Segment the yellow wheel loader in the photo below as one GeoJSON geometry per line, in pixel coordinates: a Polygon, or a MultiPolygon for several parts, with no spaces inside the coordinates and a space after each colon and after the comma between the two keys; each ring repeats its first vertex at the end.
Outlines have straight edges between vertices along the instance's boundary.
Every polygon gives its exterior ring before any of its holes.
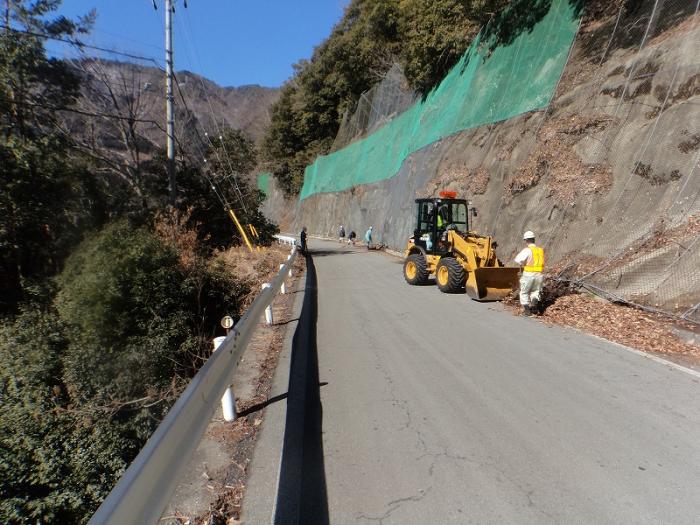
{"type": "Polygon", "coordinates": [[[458,293],[466,289],[467,294],[473,299],[480,301],[493,301],[502,299],[518,286],[519,268],[505,268],[496,255],[496,244],[491,237],[479,235],[469,229],[467,200],[456,199],[456,192],[441,192],[439,198],[416,199],[417,211],[417,223],[413,236],[409,238],[405,252],[404,271],[405,280],[412,285],[421,285],[428,284],[433,274],[440,291],[447,293],[458,293]]]}

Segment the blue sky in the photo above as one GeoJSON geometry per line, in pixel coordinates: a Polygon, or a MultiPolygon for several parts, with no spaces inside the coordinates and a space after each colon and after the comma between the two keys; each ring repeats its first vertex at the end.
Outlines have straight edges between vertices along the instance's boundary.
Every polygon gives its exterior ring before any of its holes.
{"type": "MultiPolygon", "coordinates": [[[[176,70],[186,69],[200,74],[224,86],[238,86],[248,84],[279,86],[292,75],[292,64],[310,56],[314,48],[328,36],[334,24],[340,20],[348,0],[188,0],[188,9],[183,8],[183,0],[176,0],[174,44],[176,70]]],[[[94,7],[99,15],[92,34],[81,39],[86,43],[155,58],[159,64],[164,65],[164,21],[163,0],[156,0],[159,9],[154,11],[152,0],[64,0],[59,13],[72,17],[84,14],[94,7]]],[[[74,52],[53,44],[46,46],[56,55],[76,56],[74,52]]]]}

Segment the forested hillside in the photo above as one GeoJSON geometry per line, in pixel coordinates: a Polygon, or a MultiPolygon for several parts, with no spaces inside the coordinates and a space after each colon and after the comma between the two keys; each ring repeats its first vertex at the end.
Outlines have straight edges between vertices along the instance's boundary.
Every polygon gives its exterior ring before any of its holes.
{"type": "MultiPolygon", "coordinates": [[[[547,0],[390,0],[379,2],[368,0],[351,0],[343,18],[330,35],[315,51],[310,60],[300,62],[292,79],[283,86],[279,101],[273,107],[271,124],[266,134],[262,150],[267,166],[287,194],[298,194],[303,180],[303,170],[319,155],[329,151],[345,113],[352,110],[363,92],[382,79],[395,62],[400,64],[411,88],[425,96],[458,61],[482,26],[506,5],[510,5],[518,24],[527,25],[528,18],[534,19],[550,6],[547,0]]],[[[507,37],[507,28],[503,26],[503,37],[507,37]]]]}
{"type": "MultiPolygon", "coordinates": [[[[260,192],[249,185],[247,176],[258,162],[255,142],[242,130],[219,126],[220,137],[203,146],[199,159],[179,148],[176,163],[177,189],[175,205],[169,205],[161,138],[143,129],[123,105],[138,102],[120,91],[119,74],[91,80],[73,64],[46,56],[44,37],[70,38],[90,30],[91,16],[72,21],[56,15],[58,0],[10,1],[10,27],[0,31],[0,360],[0,523],[85,523],[209,353],[211,339],[222,315],[239,316],[252,291],[251,280],[242,277],[216,253],[240,242],[225,208],[232,207],[243,223],[255,225],[264,244],[276,229],[259,214],[260,192]],[[100,107],[102,99],[85,97],[95,82],[101,83],[100,97],[112,99],[100,107]],[[201,156],[211,159],[204,168],[201,156]]],[[[100,64],[116,72],[128,65],[100,64]]]]}

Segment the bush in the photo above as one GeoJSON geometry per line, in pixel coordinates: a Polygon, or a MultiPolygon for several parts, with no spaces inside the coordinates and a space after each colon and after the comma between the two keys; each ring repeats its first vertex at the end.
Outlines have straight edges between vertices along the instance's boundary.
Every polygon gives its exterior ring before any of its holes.
{"type": "Polygon", "coordinates": [[[167,388],[176,370],[176,361],[171,358],[188,337],[188,313],[181,303],[181,287],[185,276],[179,271],[177,253],[165,245],[154,235],[143,228],[132,230],[126,221],[111,225],[87,240],[70,256],[59,280],[61,290],[56,303],[60,316],[74,329],[69,332],[70,346],[64,355],[66,380],[72,396],[81,401],[98,399],[104,403],[116,400],[129,400],[147,395],[150,390],[167,388]]]}
{"type": "Polygon", "coordinates": [[[143,228],[134,228],[122,220],[87,238],[69,258],[59,280],[55,308],[27,309],[14,319],[0,323],[0,398],[3,404],[0,423],[0,523],[86,523],[159,423],[186,382],[210,351],[210,340],[223,313],[238,314],[243,297],[250,292],[248,285],[232,276],[221,264],[210,265],[196,254],[196,247],[178,246],[143,228]]]}
{"type": "Polygon", "coordinates": [[[79,523],[87,520],[90,510],[94,511],[138,449],[139,443],[106,420],[95,420],[71,404],[62,381],[61,356],[67,346],[66,329],[54,311],[25,310],[13,321],[6,321],[0,325],[0,355],[3,365],[0,369],[0,395],[3,405],[0,421],[0,522],[9,524],[33,522],[60,523],[79,523]]]}

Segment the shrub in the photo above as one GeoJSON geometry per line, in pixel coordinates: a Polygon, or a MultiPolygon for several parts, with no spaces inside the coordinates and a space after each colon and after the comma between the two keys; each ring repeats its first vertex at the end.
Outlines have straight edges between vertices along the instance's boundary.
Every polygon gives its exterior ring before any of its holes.
{"type": "Polygon", "coordinates": [[[122,220],[87,238],[69,258],[59,280],[55,308],[27,309],[15,318],[0,323],[0,398],[3,404],[0,423],[0,523],[85,523],[155,429],[185,383],[209,352],[209,341],[223,313],[238,314],[241,302],[250,290],[244,281],[234,278],[222,264],[209,264],[194,252],[183,258],[184,247],[166,241],[144,228],[134,228],[122,220]]]}

